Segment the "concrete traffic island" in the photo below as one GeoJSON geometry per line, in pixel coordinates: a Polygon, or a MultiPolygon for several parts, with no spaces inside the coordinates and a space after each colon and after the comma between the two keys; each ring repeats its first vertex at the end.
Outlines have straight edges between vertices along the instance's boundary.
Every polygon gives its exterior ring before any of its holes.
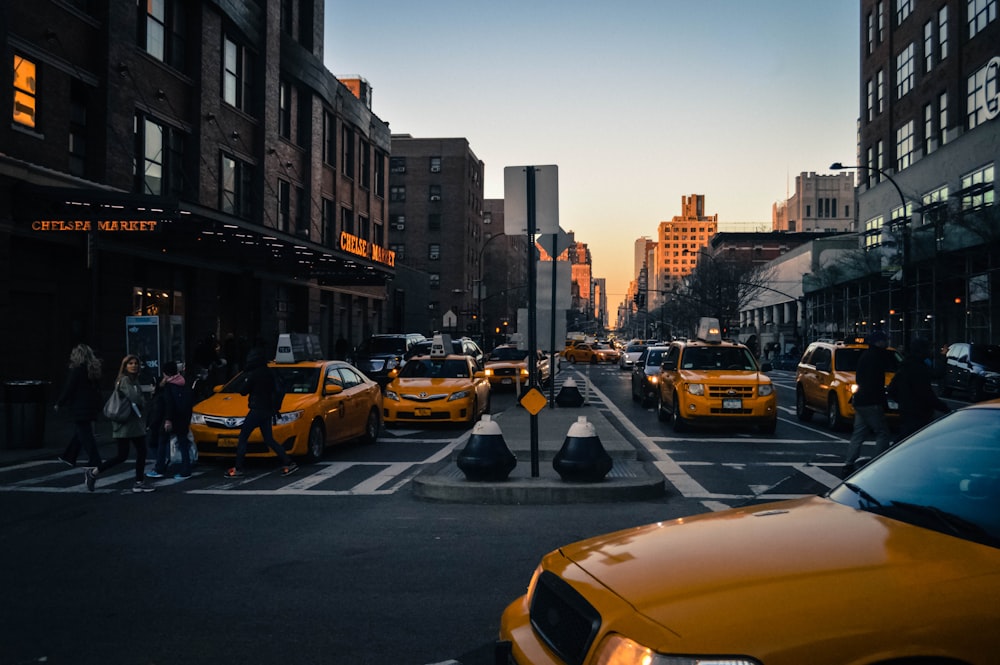
{"type": "MultiPolygon", "coordinates": [[[[650,463],[639,461],[636,448],[621,435],[601,412],[593,406],[576,408],[544,408],[538,415],[539,476],[531,477],[530,416],[524,408],[516,407],[491,417],[490,436],[496,436],[493,425],[501,430],[500,436],[516,457],[517,463],[506,479],[484,481],[468,479],[458,464],[459,452],[425,469],[415,477],[412,486],[415,497],[428,500],[462,503],[499,504],[553,504],[639,501],[662,497],[665,492],[665,482],[661,473],[650,463]],[[586,481],[563,479],[553,465],[556,456],[566,443],[570,433],[581,417],[585,418],[588,427],[583,438],[588,438],[591,431],[611,460],[610,470],[601,479],[586,481]]],[[[574,440],[581,431],[578,427],[573,430],[574,440]]]]}

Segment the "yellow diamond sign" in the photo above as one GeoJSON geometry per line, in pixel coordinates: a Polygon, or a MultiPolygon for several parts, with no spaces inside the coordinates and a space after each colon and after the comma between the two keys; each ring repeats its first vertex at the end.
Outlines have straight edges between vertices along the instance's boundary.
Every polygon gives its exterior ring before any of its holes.
{"type": "Polygon", "coordinates": [[[543,394],[536,388],[531,388],[520,400],[520,404],[532,415],[537,415],[547,404],[547,400],[543,394]]]}

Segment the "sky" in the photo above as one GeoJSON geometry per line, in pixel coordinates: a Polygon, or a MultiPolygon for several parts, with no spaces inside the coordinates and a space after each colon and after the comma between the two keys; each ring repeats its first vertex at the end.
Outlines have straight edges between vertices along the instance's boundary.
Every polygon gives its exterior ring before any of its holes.
{"type": "Polygon", "coordinates": [[[704,195],[706,214],[717,214],[721,231],[770,230],[772,205],[791,196],[795,176],[803,172],[830,173],[831,162],[856,163],[860,21],[859,0],[620,0],[614,3],[573,0],[426,0],[326,1],[324,61],[333,75],[366,78],[372,89],[372,111],[395,132],[422,138],[465,138],[485,167],[485,198],[504,198],[503,167],[556,164],[558,169],[560,227],[591,248],[594,277],[606,279],[611,320],[634,275],[634,241],[641,236],[656,237],[659,223],[680,214],[682,196],[704,195]]]}

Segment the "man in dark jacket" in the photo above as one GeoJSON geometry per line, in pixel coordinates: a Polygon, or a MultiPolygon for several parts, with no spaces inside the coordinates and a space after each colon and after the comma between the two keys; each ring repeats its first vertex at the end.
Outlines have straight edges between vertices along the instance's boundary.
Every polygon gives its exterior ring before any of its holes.
{"type": "Polygon", "coordinates": [[[932,375],[931,360],[932,348],[929,341],[920,337],[913,339],[889,387],[890,396],[898,402],[900,411],[900,429],[897,441],[906,437],[934,420],[936,411],[947,413],[952,409],[935,394],[932,385],[932,375]]]}
{"type": "Polygon", "coordinates": [[[853,473],[863,442],[869,434],[874,436],[876,444],[875,456],[888,449],[891,443],[891,435],[885,414],[887,405],[885,390],[885,373],[891,366],[892,352],[888,350],[888,337],[883,331],[875,331],[867,338],[868,348],[859,357],[856,374],[857,391],[852,399],[855,412],[853,433],[847,447],[843,472],[844,476],[853,473]]]}
{"type": "Polygon", "coordinates": [[[278,415],[281,405],[276,403],[277,383],[272,371],[267,365],[263,352],[259,349],[253,349],[248,353],[242,387],[240,393],[248,396],[249,411],[244,421],[238,438],[235,465],[225,472],[226,477],[234,478],[244,476],[243,465],[249,438],[253,431],[259,428],[264,441],[279,458],[282,464],[282,475],[288,475],[295,472],[298,466],[274,438],[272,432],[272,419],[278,415]]]}

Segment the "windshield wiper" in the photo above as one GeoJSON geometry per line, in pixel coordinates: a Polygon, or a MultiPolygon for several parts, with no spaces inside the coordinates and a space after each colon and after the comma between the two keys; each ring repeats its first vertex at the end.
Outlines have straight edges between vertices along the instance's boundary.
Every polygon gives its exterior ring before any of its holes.
{"type": "Polygon", "coordinates": [[[931,516],[953,533],[960,536],[970,537],[975,536],[981,538],[985,537],[989,538],[990,534],[981,526],[952,513],[930,505],[924,505],[898,501],[891,501],[890,506],[904,509],[914,513],[931,516]]]}
{"type": "Polygon", "coordinates": [[[882,503],[864,489],[854,483],[848,482],[843,485],[856,494],[870,506],[881,507],[882,503]]]}

